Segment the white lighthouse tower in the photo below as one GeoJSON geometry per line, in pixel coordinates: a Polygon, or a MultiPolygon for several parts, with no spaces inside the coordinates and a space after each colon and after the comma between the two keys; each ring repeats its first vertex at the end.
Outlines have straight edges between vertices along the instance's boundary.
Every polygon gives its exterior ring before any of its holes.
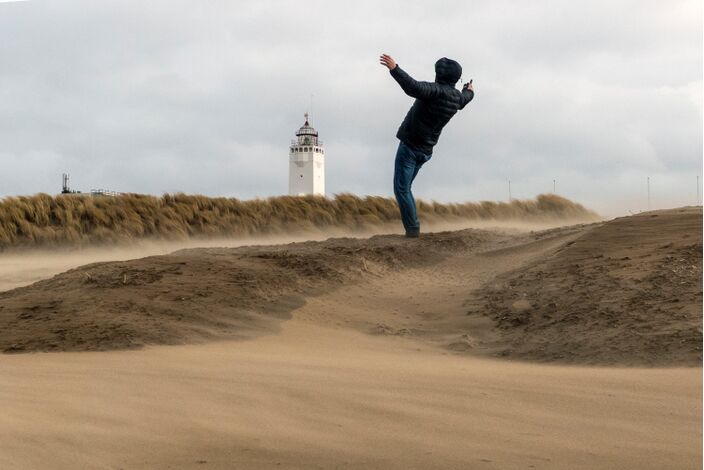
{"type": "Polygon", "coordinates": [[[308,113],[305,113],[305,123],[296,133],[297,138],[291,141],[289,157],[289,195],[297,196],[304,195],[325,195],[325,183],[324,150],[323,143],[318,137],[318,132],[310,126],[308,113]]]}

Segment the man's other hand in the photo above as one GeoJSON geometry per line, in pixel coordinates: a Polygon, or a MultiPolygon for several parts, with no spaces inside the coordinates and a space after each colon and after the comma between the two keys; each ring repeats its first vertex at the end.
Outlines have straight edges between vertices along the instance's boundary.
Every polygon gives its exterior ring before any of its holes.
{"type": "Polygon", "coordinates": [[[464,89],[465,88],[473,92],[473,87],[472,80],[464,85],[464,89]]]}
{"type": "Polygon", "coordinates": [[[388,55],[383,53],[380,57],[380,64],[386,66],[389,70],[393,70],[397,65],[394,59],[388,55]]]}

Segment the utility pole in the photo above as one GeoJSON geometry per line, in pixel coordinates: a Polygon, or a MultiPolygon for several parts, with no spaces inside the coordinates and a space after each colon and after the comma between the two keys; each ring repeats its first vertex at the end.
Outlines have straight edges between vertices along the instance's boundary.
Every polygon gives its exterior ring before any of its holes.
{"type": "Polygon", "coordinates": [[[556,181],[557,180],[553,179],[553,193],[556,193],[556,181]]]}
{"type": "Polygon", "coordinates": [[[509,202],[513,201],[512,200],[511,189],[511,182],[512,181],[508,180],[508,188],[509,198],[509,202]]]}
{"type": "Polygon", "coordinates": [[[651,178],[647,177],[647,210],[649,211],[651,207],[650,187],[650,179],[651,178]]]}

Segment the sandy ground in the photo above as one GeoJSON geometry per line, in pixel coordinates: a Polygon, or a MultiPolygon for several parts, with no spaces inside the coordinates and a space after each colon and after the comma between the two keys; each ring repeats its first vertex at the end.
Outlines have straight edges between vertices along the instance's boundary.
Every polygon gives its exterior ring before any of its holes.
{"type": "MultiPolygon", "coordinates": [[[[466,314],[477,305],[476,293],[495,280],[510,280],[554,258],[566,246],[574,246],[592,226],[540,234],[488,239],[472,235],[470,245],[454,245],[448,257],[439,248],[422,263],[389,268],[408,259],[402,245],[389,265],[372,256],[389,241],[383,237],[372,244],[366,272],[340,287],[319,289],[274,330],[246,341],[217,341],[206,344],[150,347],[131,351],[41,353],[0,355],[0,399],[4,416],[0,423],[0,468],[153,468],[428,468],[659,469],[702,468],[702,371],[700,367],[661,368],[566,366],[487,358],[504,334],[491,315],[466,314]]],[[[301,250],[271,259],[293,270],[309,267],[316,246],[307,245],[301,250]]],[[[452,234],[425,242],[436,247],[458,242],[452,234]]],[[[224,255],[215,249],[208,256],[224,255]]],[[[32,288],[19,293],[29,297],[32,288]]]]}
{"type": "Polygon", "coordinates": [[[0,422],[0,468],[124,468],[172,469],[189,468],[398,468],[697,469],[701,462],[701,369],[634,369],[549,366],[444,355],[404,339],[371,337],[360,333],[318,327],[292,319],[280,334],[251,341],[155,348],[144,351],[4,356],[0,365],[3,418],[0,422]]]}

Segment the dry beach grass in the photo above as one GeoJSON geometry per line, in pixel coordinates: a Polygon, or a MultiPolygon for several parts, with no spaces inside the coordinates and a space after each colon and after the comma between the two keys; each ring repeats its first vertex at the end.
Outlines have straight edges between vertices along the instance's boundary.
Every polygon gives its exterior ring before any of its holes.
{"type": "MultiPolygon", "coordinates": [[[[0,200],[0,250],[19,247],[83,246],[99,244],[129,243],[139,239],[168,240],[195,238],[233,237],[314,232],[331,228],[339,228],[351,232],[370,230],[400,220],[396,202],[390,198],[368,196],[363,198],[348,194],[340,194],[333,198],[284,196],[243,201],[235,198],[212,198],[198,195],[166,194],[160,197],[135,194],[124,194],[113,197],[98,197],[76,194],[54,196],[40,194],[32,196],[10,197],[0,200]]],[[[444,204],[419,201],[419,215],[424,223],[450,222],[462,220],[584,221],[598,219],[597,215],[580,205],[556,195],[540,195],[534,200],[514,200],[509,203],[495,202],[444,204]]]]}

